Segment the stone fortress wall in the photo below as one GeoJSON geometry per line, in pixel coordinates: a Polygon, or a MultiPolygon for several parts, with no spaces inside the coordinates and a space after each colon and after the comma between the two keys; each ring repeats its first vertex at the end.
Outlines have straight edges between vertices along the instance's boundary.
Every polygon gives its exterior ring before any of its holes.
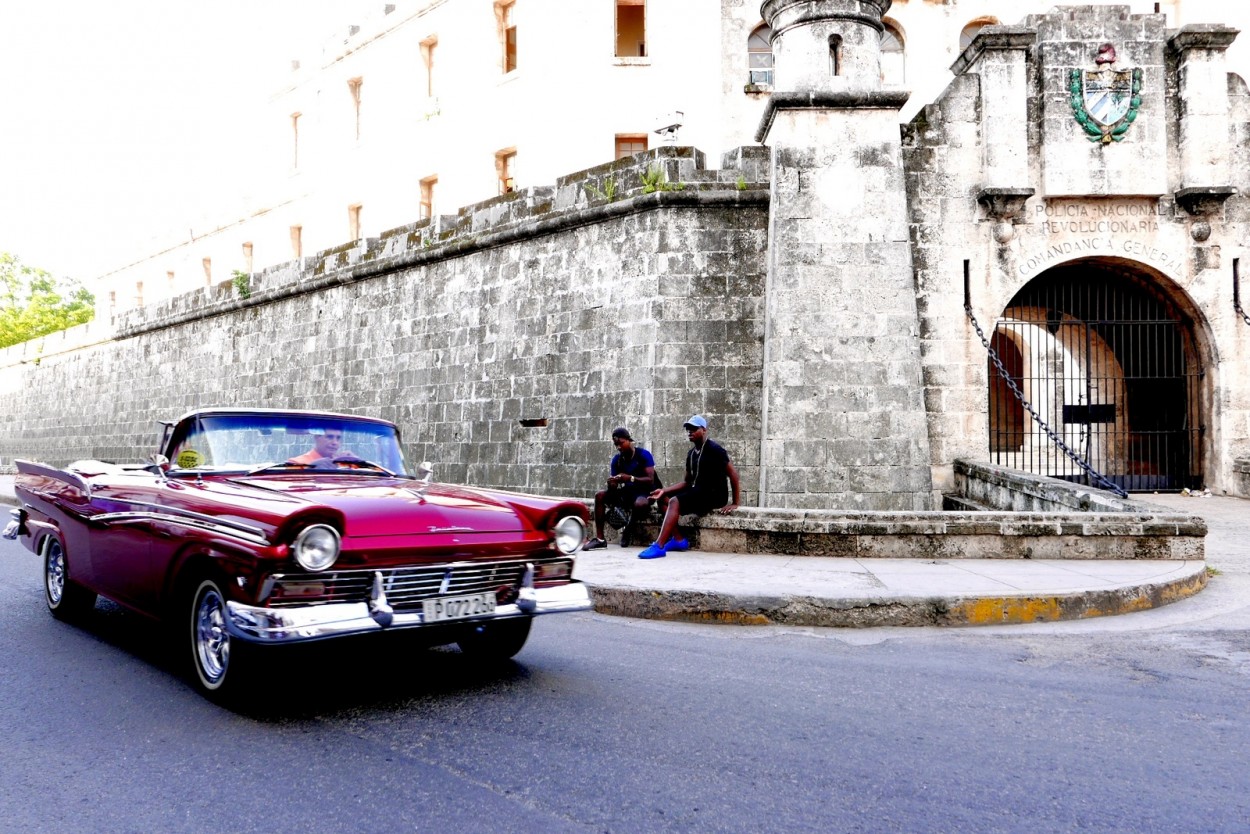
{"type": "MultiPolygon", "coordinates": [[[[678,477],[687,443],[679,425],[691,412],[705,413],[743,472],[744,504],[791,509],[926,510],[956,484],[954,461],[986,459],[988,360],[963,304],[988,332],[1021,288],[1054,267],[1079,266],[1104,285],[1135,281],[1169,297],[1193,344],[1186,359],[1200,366],[1201,475],[1214,490],[1250,496],[1250,328],[1232,307],[1232,278],[1250,231],[1250,98],[1221,57],[1235,31],[1214,25],[1167,31],[1160,15],[1134,15],[1125,7],[1065,7],[1012,27],[986,27],[957,63],[955,83],[899,134],[897,114],[907,94],[882,88],[872,60],[876,42],[859,31],[881,16],[880,0],[825,0],[818,16],[786,27],[787,49],[825,67],[832,35],[811,20],[837,27],[848,76],[795,75],[794,89],[774,92],[757,146],[731,152],[713,172],[691,148],[666,148],[589,170],[314,256],[119,318],[0,352],[0,460],[137,459],[151,451],[155,418],[170,419],[199,404],[350,410],[392,419],[405,428],[409,458],[434,462],[441,480],[564,495],[588,495],[602,483],[612,426],[624,423],[654,452],[666,481],[678,477]],[[1119,142],[1091,143],[1073,115],[1068,73],[1089,68],[1103,43],[1116,43],[1123,65],[1142,72],[1141,114],[1119,142]]],[[[775,0],[764,9],[779,20],[803,5],[775,0]]]]}
{"type": "Polygon", "coordinates": [[[229,281],[118,317],[111,330],[99,322],[0,351],[0,464],[10,469],[15,456],[62,464],[78,459],[138,460],[154,451],[158,419],[171,420],[199,405],[321,409],[379,416],[399,423],[410,463],[431,460],[440,480],[550,494],[585,495],[600,487],[612,449],[609,432],[622,423],[654,453],[666,482],[679,479],[688,444],[680,425],[692,412],[704,413],[741,468],[748,503],[758,479],[763,296],[768,202],[766,149],[752,148],[728,156],[719,170],[706,170],[701,154],[689,148],[663,148],[562,178],[553,187],[526,189],[253,275],[244,287],[229,281]]]}

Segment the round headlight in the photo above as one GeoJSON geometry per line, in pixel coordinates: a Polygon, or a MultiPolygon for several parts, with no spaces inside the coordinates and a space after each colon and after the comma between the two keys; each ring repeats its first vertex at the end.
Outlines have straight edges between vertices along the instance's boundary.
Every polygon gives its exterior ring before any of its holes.
{"type": "Polygon", "coordinates": [[[330,567],[336,560],[340,550],[340,537],[336,530],[324,524],[314,524],[304,529],[296,538],[292,548],[295,559],[301,566],[310,571],[322,571],[330,567]]]}
{"type": "Polygon", "coordinates": [[[556,549],[565,554],[574,554],[582,545],[585,534],[585,526],[582,520],[575,516],[566,516],[557,522],[554,529],[556,549]]]}

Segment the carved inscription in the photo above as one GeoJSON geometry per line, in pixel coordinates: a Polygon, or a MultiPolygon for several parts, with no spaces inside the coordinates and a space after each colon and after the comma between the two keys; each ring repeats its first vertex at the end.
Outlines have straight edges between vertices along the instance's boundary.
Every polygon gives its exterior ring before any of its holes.
{"type": "Polygon", "coordinates": [[[1159,217],[1165,215],[1165,209],[1153,200],[1117,200],[1105,201],[1041,202],[1034,207],[1034,218],[1037,229],[1053,240],[1039,250],[1022,252],[1017,269],[1021,276],[1032,275],[1054,264],[1079,257],[1119,257],[1145,261],[1169,270],[1181,267],[1180,259],[1174,254],[1152,243],[1160,230],[1159,217]]]}
{"type": "Polygon", "coordinates": [[[1131,234],[1154,233],[1159,230],[1157,206],[1144,203],[1115,202],[1111,203],[1049,203],[1036,206],[1036,216],[1042,231],[1048,234],[1131,234]]]}
{"type": "Polygon", "coordinates": [[[1146,261],[1170,270],[1176,270],[1181,264],[1173,254],[1141,240],[1132,238],[1122,239],[1098,237],[1085,237],[1051,244],[1041,251],[1022,258],[1018,267],[1019,274],[1023,276],[1030,275],[1059,262],[1077,257],[1103,256],[1124,257],[1146,261]]]}

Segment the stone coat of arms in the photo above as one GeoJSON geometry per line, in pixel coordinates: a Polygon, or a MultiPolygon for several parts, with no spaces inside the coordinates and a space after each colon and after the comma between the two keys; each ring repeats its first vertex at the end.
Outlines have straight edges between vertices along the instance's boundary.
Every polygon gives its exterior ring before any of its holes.
{"type": "Polygon", "coordinates": [[[1122,141],[1124,135],[1136,117],[1141,104],[1142,69],[1115,69],[1116,51],[1112,44],[1102,44],[1095,59],[1096,70],[1071,69],[1069,75],[1070,102],[1076,121],[1081,125],[1090,141],[1105,144],[1122,141]]]}

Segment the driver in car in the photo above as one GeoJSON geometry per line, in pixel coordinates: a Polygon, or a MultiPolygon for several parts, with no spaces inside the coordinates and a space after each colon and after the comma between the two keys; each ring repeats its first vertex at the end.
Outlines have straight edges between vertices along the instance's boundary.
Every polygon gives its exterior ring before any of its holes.
{"type": "Polygon", "coordinates": [[[333,426],[322,429],[311,429],[310,433],[314,435],[314,444],[312,449],[301,455],[291,458],[286,462],[291,463],[315,466],[319,464],[323,466],[330,465],[333,461],[342,460],[360,460],[349,452],[339,452],[343,441],[343,431],[341,427],[333,426]]]}

